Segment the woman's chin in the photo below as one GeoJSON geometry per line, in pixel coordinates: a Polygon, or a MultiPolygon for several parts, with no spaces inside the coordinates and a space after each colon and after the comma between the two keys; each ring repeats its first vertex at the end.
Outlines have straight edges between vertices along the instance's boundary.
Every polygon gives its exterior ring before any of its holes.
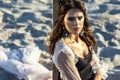
{"type": "Polygon", "coordinates": [[[79,35],[81,33],[79,32],[75,32],[74,35],[79,35]]]}

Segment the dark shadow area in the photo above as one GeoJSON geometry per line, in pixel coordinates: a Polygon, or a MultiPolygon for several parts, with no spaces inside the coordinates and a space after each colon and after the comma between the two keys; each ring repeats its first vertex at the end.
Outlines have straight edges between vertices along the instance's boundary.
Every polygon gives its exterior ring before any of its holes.
{"type": "Polygon", "coordinates": [[[107,79],[104,80],[120,80],[120,67],[118,70],[114,70],[114,69],[109,72],[108,75],[107,79]],[[111,72],[113,73],[110,73],[111,72]]]}
{"type": "Polygon", "coordinates": [[[34,44],[35,42],[36,46],[40,47],[38,48],[44,51],[47,51],[47,47],[43,44],[45,43],[44,40],[34,40],[34,44]]]}
{"type": "Polygon", "coordinates": [[[100,56],[102,57],[111,58],[109,59],[113,60],[115,55],[120,55],[120,50],[115,48],[110,47],[107,47],[103,48],[103,50],[101,52],[100,56]]]}
{"type": "Polygon", "coordinates": [[[42,50],[44,46],[43,47],[44,43],[44,40],[34,40],[34,43],[42,50]]]}
{"type": "Polygon", "coordinates": [[[110,4],[120,5],[120,0],[111,0],[108,2],[105,3],[110,4]]]}
{"type": "Polygon", "coordinates": [[[106,22],[105,25],[106,30],[109,32],[115,32],[113,31],[117,30],[116,25],[119,23],[117,22],[114,23],[106,22]]]}
{"type": "Polygon", "coordinates": [[[45,32],[42,30],[38,30],[32,27],[35,27],[31,24],[27,26],[25,30],[26,32],[30,32],[31,36],[35,38],[39,37],[46,36],[46,32],[45,32]]]}
{"type": "Polygon", "coordinates": [[[15,9],[12,10],[13,15],[15,13],[19,13],[19,10],[15,9]]]}
{"type": "Polygon", "coordinates": [[[100,14],[106,12],[108,10],[108,6],[101,4],[103,5],[99,5],[100,10],[99,8],[99,10],[95,10],[88,12],[91,14],[92,13],[96,14],[100,14]]]}
{"type": "Polygon", "coordinates": [[[32,0],[24,0],[24,2],[28,3],[32,3],[32,0]]]}
{"type": "Polygon", "coordinates": [[[30,20],[33,22],[40,23],[40,22],[41,21],[36,18],[34,13],[30,12],[26,12],[22,14],[17,20],[17,22],[23,22],[24,23],[30,20]]]}
{"type": "Polygon", "coordinates": [[[15,75],[12,74],[0,68],[0,79],[3,80],[20,80],[16,78],[15,75]]]}
{"type": "Polygon", "coordinates": [[[23,27],[27,26],[23,23],[18,24],[20,23],[13,23],[11,24],[7,24],[2,28],[5,29],[14,29],[18,30],[22,27],[23,27]]]}
{"type": "Polygon", "coordinates": [[[115,66],[114,69],[119,69],[120,71],[120,66],[115,66]]]}
{"type": "Polygon", "coordinates": [[[39,3],[44,4],[45,4],[42,0],[38,0],[39,3]]]}
{"type": "Polygon", "coordinates": [[[32,37],[36,38],[39,37],[46,36],[46,32],[44,32],[41,30],[32,29],[30,32],[32,37]]]}
{"type": "Polygon", "coordinates": [[[109,78],[108,76],[107,79],[104,80],[120,80],[120,74],[115,73],[113,74],[108,74],[109,78]]]}
{"type": "Polygon", "coordinates": [[[8,23],[12,24],[15,23],[15,17],[12,15],[5,12],[2,13],[4,13],[3,17],[3,21],[4,23],[8,23]]]}
{"type": "Polygon", "coordinates": [[[109,33],[104,32],[100,32],[100,34],[102,34],[105,40],[108,41],[113,39],[114,37],[115,39],[115,36],[109,33]]]}
{"type": "Polygon", "coordinates": [[[81,0],[88,3],[94,2],[94,0],[81,0]]]}
{"type": "Polygon", "coordinates": [[[5,25],[3,29],[15,29],[16,28],[16,24],[14,22],[13,24],[9,24],[5,25]]]}
{"type": "Polygon", "coordinates": [[[49,7],[49,9],[53,9],[51,8],[53,7],[51,2],[47,3],[47,4],[49,7]]]}
{"type": "MultiPolygon", "coordinates": [[[[117,14],[120,14],[120,9],[114,9],[110,11],[109,10],[109,14],[113,15],[117,14]]],[[[119,5],[120,5],[120,4],[119,3],[119,5]]]]}
{"type": "Polygon", "coordinates": [[[17,39],[21,40],[25,39],[25,34],[13,33],[9,38],[9,40],[13,41],[17,39]]]}
{"type": "Polygon", "coordinates": [[[26,27],[25,31],[28,32],[33,29],[34,29],[32,26],[32,24],[30,24],[26,27]]]}
{"type": "Polygon", "coordinates": [[[46,20],[45,24],[50,25],[48,26],[52,27],[52,22],[50,20],[46,20]]]}
{"type": "Polygon", "coordinates": [[[42,11],[41,14],[42,12],[42,16],[44,16],[48,18],[52,18],[52,13],[48,11],[42,11]]]}
{"type": "Polygon", "coordinates": [[[4,48],[17,49],[22,47],[15,45],[17,44],[11,43],[2,43],[2,45],[4,48]]]}
{"type": "Polygon", "coordinates": [[[21,45],[26,46],[29,44],[25,42],[26,41],[20,40],[21,42],[20,41],[21,45]]]}
{"type": "Polygon", "coordinates": [[[90,22],[93,22],[96,18],[96,20],[100,20],[103,19],[99,16],[93,15],[95,16],[91,16],[91,18],[94,18],[91,20],[94,20],[90,22]]]}
{"type": "Polygon", "coordinates": [[[27,10],[25,9],[29,10],[31,8],[25,7],[20,7],[20,10],[27,10]]]}
{"type": "Polygon", "coordinates": [[[38,46],[42,51],[44,46],[43,47],[44,44],[44,40],[36,40],[33,42],[37,45],[35,46],[38,46]]]}
{"type": "Polygon", "coordinates": [[[115,43],[111,41],[109,41],[108,44],[110,46],[117,46],[116,43],[115,43]]]}
{"type": "Polygon", "coordinates": [[[98,37],[97,38],[96,33],[100,33],[104,32],[100,30],[102,29],[95,29],[93,32],[97,39],[98,37]]]}
{"type": "Polygon", "coordinates": [[[46,26],[43,26],[42,24],[41,28],[42,26],[42,30],[46,30],[46,26]]]}
{"type": "Polygon", "coordinates": [[[0,9],[1,7],[6,8],[10,8],[8,9],[12,8],[16,8],[11,4],[7,3],[5,3],[2,1],[0,1],[0,9]]]}
{"type": "Polygon", "coordinates": [[[97,45],[95,46],[100,47],[107,47],[102,43],[104,42],[98,41],[97,40],[97,45]]]}

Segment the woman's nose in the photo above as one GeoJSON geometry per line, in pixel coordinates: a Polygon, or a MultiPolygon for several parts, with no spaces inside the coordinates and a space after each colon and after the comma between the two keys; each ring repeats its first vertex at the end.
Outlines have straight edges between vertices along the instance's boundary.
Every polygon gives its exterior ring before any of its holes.
{"type": "Polygon", "coordinates": [[[79,24],[79,20],[77,19],[76,18],[74,24],[77,25],[79,24]]]}

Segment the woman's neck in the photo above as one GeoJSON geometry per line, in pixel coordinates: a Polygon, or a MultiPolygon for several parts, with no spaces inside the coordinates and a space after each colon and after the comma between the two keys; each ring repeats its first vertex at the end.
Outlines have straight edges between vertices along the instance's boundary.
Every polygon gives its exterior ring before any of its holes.
{"type": "Polygon", "coordinates": [[[77,35],[71,34],[69,37],[71,41],[78,43],[81,41],[79,35],[77,35]]]}

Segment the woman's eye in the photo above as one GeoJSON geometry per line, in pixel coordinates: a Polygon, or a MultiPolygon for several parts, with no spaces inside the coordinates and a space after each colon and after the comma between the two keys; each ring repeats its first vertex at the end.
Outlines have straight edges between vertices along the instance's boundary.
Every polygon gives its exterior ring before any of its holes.
{"type": "Polygon", "coordinates": [[[83,17],[78,17],[78,20],[81,20],[82,18],[83,17]]]}
{"type": "Polygon", "coordinates": [[[74,21],[76,19],[73,17],[68,17],[69,22],[70,21],[74,21]]]}

